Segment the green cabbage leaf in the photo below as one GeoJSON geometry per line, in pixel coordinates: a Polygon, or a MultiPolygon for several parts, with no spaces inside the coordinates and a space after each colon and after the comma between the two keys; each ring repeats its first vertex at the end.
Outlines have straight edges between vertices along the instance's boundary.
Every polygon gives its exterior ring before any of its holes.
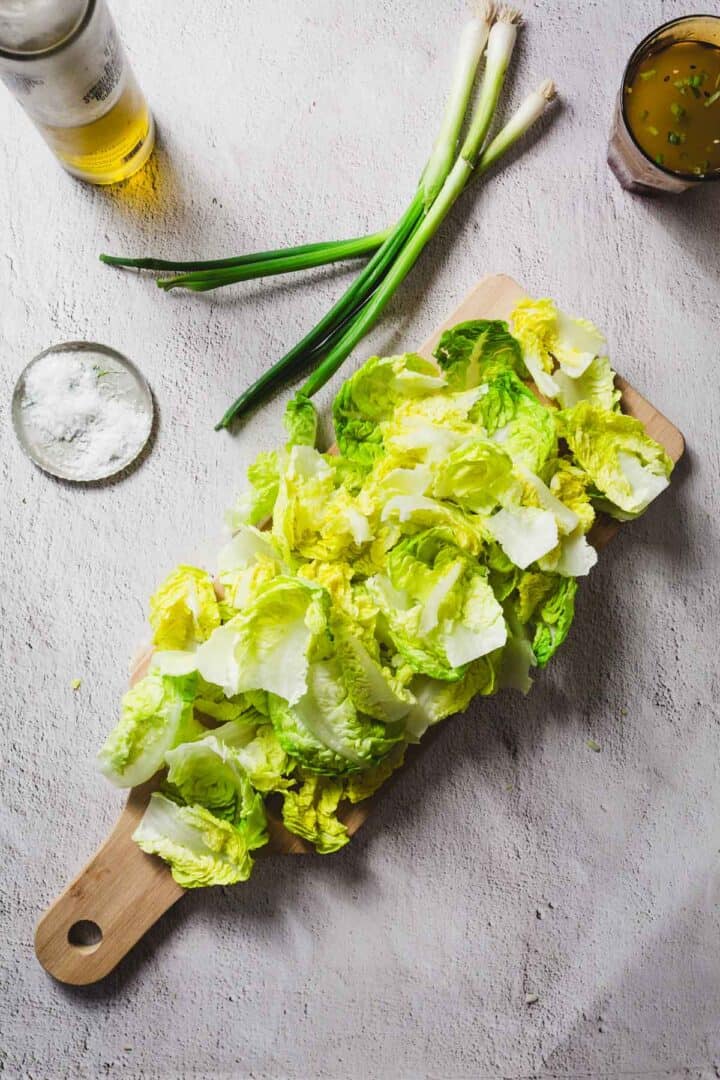
{"type": "Polygon", "coordinates": [[[196,675],[177,677],[151,672],[127,691],[123,697],[119,723],[108,737],[98,756],[99,769],[116,786],[125,788],[144,783],[164,766],[166,753],[179,744],[202,736],[206,729],[195,719],[193,706],[198,684],[196,675]]]}

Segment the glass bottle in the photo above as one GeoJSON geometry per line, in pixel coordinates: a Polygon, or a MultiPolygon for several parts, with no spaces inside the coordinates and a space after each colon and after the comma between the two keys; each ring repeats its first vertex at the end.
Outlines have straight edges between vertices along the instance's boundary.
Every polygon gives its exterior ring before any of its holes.
{"type": "Polygon", "coordinates": [[[143,95],[128,63],[105,0],[0,0],[0,78],[26,111],[64,168],[77,178],[97,184],[110,184],[129,178],[147,162],[154,145],[154,123],[143,95]]]}

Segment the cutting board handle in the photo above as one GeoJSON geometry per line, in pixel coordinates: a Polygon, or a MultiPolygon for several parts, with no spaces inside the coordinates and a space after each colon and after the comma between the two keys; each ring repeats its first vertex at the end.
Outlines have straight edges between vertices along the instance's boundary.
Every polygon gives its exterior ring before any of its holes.
{"type": "Polygon", "coordinates": [[[131,791],[128,801],[113,831],[88,864],[46,911],[38,923],[35,936],[35,950],[40,963],[57,980],[74,985],[84,985],[95,982],[109,973],[160,917],[184,894],[184,890],[175,882],[160,859],[144,854],[132,840],[132,835],[143,814],[155,785],[152,781],[131,791]]]}

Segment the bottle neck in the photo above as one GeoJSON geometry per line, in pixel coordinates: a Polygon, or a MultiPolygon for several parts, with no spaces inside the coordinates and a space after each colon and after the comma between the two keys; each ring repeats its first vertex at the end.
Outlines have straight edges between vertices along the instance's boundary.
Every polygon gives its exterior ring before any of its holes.
{"type": "Polygon", "coordinates": [[[61,46],[70,39],[82,24],[86,16],[94,5],[94,0],[0,0],[0,51],[20,59],[36,57],[61,46]]]}

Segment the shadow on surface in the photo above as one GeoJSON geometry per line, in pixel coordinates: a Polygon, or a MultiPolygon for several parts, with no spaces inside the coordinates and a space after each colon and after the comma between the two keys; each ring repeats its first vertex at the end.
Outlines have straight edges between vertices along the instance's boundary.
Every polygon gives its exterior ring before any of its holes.
{"type": "Polygon", "coordinates": [[[720,226],[720,180],[709,181],[678,195],[662,195],[655,197],[632,196],[645,202],[649,215],[655,219],[658,225],[666,229],[681,252],[691,257],[704,272],[720,281],[720,262],[717,256],[717,237],[720,226]]]}
{"type": "Polygon", "coordinates": [[[686,445],[683,456],[675,466],[670,486],[655,504],[651,505],[640,520],[632,524],[632,528],[627,531],[627,542],[632,545],[641,545],[651,547],[654,557],[659,555],[662,560],[673,568],[678,568],[687,573],[691,570],[700,568],[705,551],[698,536],[691,529],[684,497],[686,481],[693,471],[694,451],[686,445]]]}
{"type": "MultiPolygon", "coordinates": [[[[614,976],[598,991],[593,981],[586,984],[587,997],[573,987],[576,1020],[542,1056],[543,1075],[572,1076],[581,1068],[586,1076],[690,1076],[720,1076],[720,1039],[716,1020],[720,1011],[720,990],[716,975],[720,958],[716,928],[719,871],[714,867],[707,869],[704,887],[676,888],[670,893],[663,917],[632,933],[632,951],[617,950],[614,976]]],[[[595,972],[592,938],[585,956],[577,955],[576,971],[595,972]]]]}
{"type": "Polygon", "coordinates": [[[182,202],[179,176],[167,147],[162,131],[158,127],[154,150],[144,167],[127,180],[115,184],[95,186],[91,190],[93,195],[98,201],[126,218],[125,224],[137,222],[141,227],[145,219],[172,216],[175,227],[187,212],[182,202]]]}

